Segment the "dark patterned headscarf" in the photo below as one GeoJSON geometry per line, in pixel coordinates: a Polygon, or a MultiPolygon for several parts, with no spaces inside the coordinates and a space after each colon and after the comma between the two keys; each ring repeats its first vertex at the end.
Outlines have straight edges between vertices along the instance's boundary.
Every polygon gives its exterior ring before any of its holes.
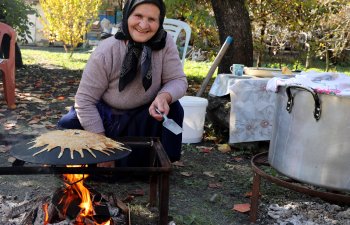
{"type": "Polygon", "coordinates": [[[124,58],[120,75],[119,84],[119,91],[122,91],[136,76],[139,60],[141,60],[141,67],[140,69],[143,85],[146,92],[152,83],[152,72],[151,58],[152,50],[159,50],[165,47],[166,41],[166,37],[167,33],[163,28],[163,23],[166,11],[165,6],[162,0],[127,0],[124,6],[123,11],[123,17],[122,21],[121,26],[115,36],[116,39],[124,40],[128,40],[127,52],[124,58]],[[151,3],[157,6],[160,10],[160,19],[159,23],[160,25],[158,30],[154,36],[150,40],[145,43],[138,43],[134,41],[131,37],[129,33],[128,26],[128,19],[130,15],[137,5],[141,4],[143,3],[151,3]]]}

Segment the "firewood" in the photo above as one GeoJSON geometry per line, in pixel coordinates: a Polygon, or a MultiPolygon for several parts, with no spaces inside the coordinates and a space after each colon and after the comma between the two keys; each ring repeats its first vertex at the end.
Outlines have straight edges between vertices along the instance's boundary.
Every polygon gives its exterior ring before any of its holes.
{"type": "Polygon", "coordinates": [[[43,208],[44,207],[41,206],[37,207],[38,211],[37,209],[37,214],[33,225],[40,225],[44,224],[45,212],[44,213],[43,208]]]}
{"type": "Polygon", "coordinates": [[[26,213],[25,217],[22,220],[19,224],[20,225],[31,225],[33,224],[34,216],[35,212],[34,214],[34,210],[29,211],[31,212],[26,213]]]}
{"type": "Polygon", "coordinates": [[[123,213],[127,214],[129,212],[129,208],[128,207],[125,203],[118,199],[113,195],[112,196],[113,200],[115,205],[121,209],[123,213]]]}
{"type": "Polygon", "coordinates": [[[46,225],[71,225],[71,222],[66,220],[63,221],[61,221],[57,223],[51,224],[52,223],[46,225]]]}

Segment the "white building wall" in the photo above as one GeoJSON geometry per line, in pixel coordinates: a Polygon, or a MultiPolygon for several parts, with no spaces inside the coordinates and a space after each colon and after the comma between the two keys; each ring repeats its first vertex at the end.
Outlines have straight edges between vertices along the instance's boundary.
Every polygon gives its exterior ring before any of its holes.
{"type": "MultiPolygon", "coordinates": [[[[31,36],[33,39],[34,40],[30,40],[28,37],[28,43],[31,44],[36,44],[42,42],[47,42],[47,38],[44,36],[43,31],[43,26],[42,21],[41,23],[42,18],[37,17],[34,15],[29,15],[28,17],[30,22],[31,22],[35,25],[31,26],[30,25],[30,30],[31,36]]],[[[35,8],[40,16],[43,16],[44,14],[42,8],[39,3],[37,4],[36,4],[34,8],[35,8]]]]}

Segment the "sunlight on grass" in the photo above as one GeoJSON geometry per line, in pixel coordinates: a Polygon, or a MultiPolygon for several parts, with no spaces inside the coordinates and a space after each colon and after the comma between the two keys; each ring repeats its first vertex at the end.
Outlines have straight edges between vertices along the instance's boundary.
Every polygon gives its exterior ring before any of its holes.
{"type": "MultiPolygon", "coordinates": [[[[184,70],[186,75],[192,77],[196,77],[202,79],[204,79],[206,76],[209,70],[212,65],[212,62],[198,62],[187,60],[185,62],[184,70]]],[[[212,77],[216,77],[217,73],[217,70],[216,70],[212,77]]]]}
{"type": "MultiPolygon", "coordinates": [[[[63,48],[49,48],[45,49],[41,48],[30,48],[22,47],[21,50],[23,61],[25,65],[44,65],[42,64],[50,65],[56,67],[60,67],[64,69],[73,70],[82,70],[85,66],[88,59],[91,53],[87,51],[82,52],[75,52],[71,58],[69,58],[70,54],[69,53],[65,53],[63,48]]],[[[186,75],[190,77],[194,77],[196,79],[204,79],[208,72],[212,64],[211,62],[198,62],[186,60],[184,70],[186,75]]],[[[216,71],[213,76],[214,78],[216,75],[216,71]]]]}
{"type": "Polygon", "coordinates": [[[21,50],[23,61],[25,65],[40,65],[44,64],[62,68],[70,70],[81,70],[84,68],[87,61],[91,53],[85,52],[77,52],[73,54],[72,58],[69,58],[70,54],[69,53],[65,53],[63,49],[58,48],[53,51],[49,50],[35,49],[30,49],[22,48],[21,50]]]}

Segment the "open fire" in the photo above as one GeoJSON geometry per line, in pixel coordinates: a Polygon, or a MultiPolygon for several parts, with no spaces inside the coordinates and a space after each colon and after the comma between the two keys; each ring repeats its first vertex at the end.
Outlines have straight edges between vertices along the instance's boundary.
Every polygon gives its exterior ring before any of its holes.
{"type": "MultiPolygon", "coordinates": [[[[10,154],[15,160],[12,167],[0,167],[0,175],[52,174],[69,174],[64,176],[65,184],[55,190],[53,194],[42,192],[34,196],[26,195],[23,201],[18,203],[10,194],[9,198],[0,196],[0,220],[2,224],[25,225],[106,225],[130,225],[130,210],[126,202],[131,202],[129,197],[119,200],[112,192],[103,195],[82,182],[88,175],[71,175],[76,173],[97,174],[111,172],[102,168],[97,169],[89,167],[81,168],[67,168],[66,165],[87,165],[120,159],[126,157],[134,147],[141,148],[148,152],[153,163],[150,167],[126,167],[121,170],[116,168],[115,172],[149,175],[149,205],[154,208],[158,200],[159,224],[168,225],[169,183],[169,177],[171,170],[171,164],[158,138],[144,138],[129,138],[124,140],[127,145],[115,149],[121,150],[113,153],[105,152],[105,147],[99,146],[100,151],[91,151],[97,149],[92,145],[88,155],[82,148],[86,145],[78,146],[66,146],[70,141],[64,140],[64,147],[52,144],[49,150],[46,145],[39,147],[33,147],[33,143],[21,142],[11,149],[10,154]],[[33,151],[37,153],[33,158],[33,151]],[[28,167],[24,164],[31,163],[28,167]],[[71,151],[63,151],[67,148],[71,151]]],[[[78,135],[80,131],[74,131],[74,133],[67,136],[78,135]]],[[[56,134],[48,140],[56,139],[56,134]]],[[[78,143],[85,144],[83,140],[78,143]]]]}
{"type": "MultiPolygon", "coordinates": [[[[113,225],[114,223],[110,213],[111,207],[105,199],[98,193],[92,190],[90,192],[89,188],[84,185],[84,180],[89,176],[86,174],[63,174],[63,179],[66,186],[57,190],[52,198],[51,203],[47,203],[43,204],[44,217],[43,225],[54,224],[63,221],[70,221],[69,224],[78,225],[113,225]]],[[[79,167],[74,165],[69,167],[79,167]]]]}

